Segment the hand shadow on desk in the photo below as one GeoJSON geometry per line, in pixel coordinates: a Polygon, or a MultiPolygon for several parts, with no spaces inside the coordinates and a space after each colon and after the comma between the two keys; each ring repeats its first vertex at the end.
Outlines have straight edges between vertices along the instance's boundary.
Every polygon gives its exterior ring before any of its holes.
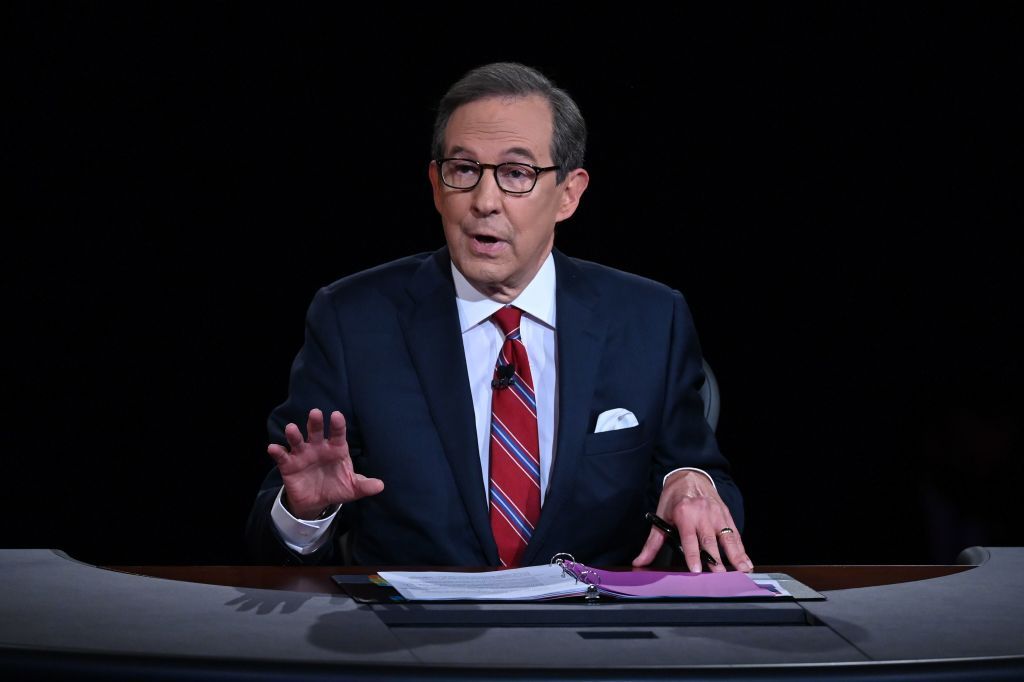
{"type": "Polygon", "coordinates": [[[234,606],[238,612],[254,611],[258,615],[267,615],[272,613],[281,605],[280,613],[285,614],[294,613],[307,601],[314,595],[310,593],[291,592],[280,590],[254,589],[235,588],[241,595],[226,602],[224,606],[234,606]]]}
{"type": "MultiPolygon", "coordinates": [[[[315,646],[326,650],[344,653],[370,653],[403,652],[408,650],[409,644],[403,641],[382,621],[375,617],[369,621],[353,618],[353,611],[372,612],[371,606],[357,604],[350,599],[331,595],[331,605],[337,604],[337,610],[318,616],[316,622],[309,627],[308,641],[315,646]]],[[[316,594],[263,589],[235,588],[238,595],[223,604],[240,612],[251,612],[262,616],[277,613],[281,615],[293,614],[316,594]]],[[[442,645],[471,640],[481,636],[481,632],[472,628],[431,628],[428,637],[430,645],[442,645]]]]}

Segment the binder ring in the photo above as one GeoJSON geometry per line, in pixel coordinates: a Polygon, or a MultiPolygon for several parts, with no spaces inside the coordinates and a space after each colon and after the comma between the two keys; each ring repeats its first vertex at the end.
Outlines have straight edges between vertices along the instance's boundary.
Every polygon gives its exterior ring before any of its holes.
{"type": "Polygon", "coordinates": [[[549,565],[561,565],[566,562],[566,557],[569,562],[574,564],[576,563],[574,558],[572,554],[564,552],[558,553],[552,556],[551,560],[549,561],[549,565]]]}
{"type": "Polygon", "coordinates": [[[572,554],[568,553],[556,553],[549,562],[549,565],[556,565],[560,567],[563,576],[572,577],[577,584],[580,580],[580,576],[577,571],[576,567],[578,566],[572,554]]]}

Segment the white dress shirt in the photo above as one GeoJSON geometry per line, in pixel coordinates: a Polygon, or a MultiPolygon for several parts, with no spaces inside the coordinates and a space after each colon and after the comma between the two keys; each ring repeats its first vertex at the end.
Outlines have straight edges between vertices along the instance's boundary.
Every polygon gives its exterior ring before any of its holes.
{"type": "MultiPolygon", "coordinates": [[[[529,359],[537,406],[540,465],[541,504],[543,504],[548,487],[557,427],[557,405],[555,271],[553,257],[549,254],[537,275],[511,304],[524,311],[520,324],[520,334],[529,359]]],[[[496,359],[504,342],[504,334],[490,316],[505,305],[487,298],[476,290],[453,265],[452,267],[463,342],[472,395],[485,498],[489,495],[489,469],[491,406],[493,390],[491,385],[496,359]]]]}

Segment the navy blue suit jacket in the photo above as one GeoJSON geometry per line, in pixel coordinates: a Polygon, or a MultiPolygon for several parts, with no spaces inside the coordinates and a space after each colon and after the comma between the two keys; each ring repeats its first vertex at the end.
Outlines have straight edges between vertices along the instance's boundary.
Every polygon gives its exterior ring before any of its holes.
{"type": "MultiPolygon", "coordinates": [[[[384,492],[343,506],[331,532],[349,531],[353,558],[359,564],[470,566],[499,565],[491,531],[448,249],[409,257],[338,280],[317,293],[308,311],[305,342],[292,367],[288,400],[272,412],[268,423],[272,441],[284,444],[283,427],[293,421],[304,430],[309,409],[339,410],[346,416],[350,449],[356,471],[385,481],[384,492]]],[[[600,265],[567,257],[555,250],[558,398],[557,431],[550,482],[541,516],[524,558],[524,565],[545,563],[557,552],[571,552],[577,560],[605,566],[627,565],[641,548],[649,531],[643,512],[655,509],[664,474],[680,466],[700,467],[712,476],[738,527],[743,523],[742,499],[703,415],[701,353],[689,310],[681,294],[661,284],[600,265]],[[640,423],[632,428],[594,434],[598,414],[613,408],[628,408],[640,423]]],[[[265,480],[248,519],[247,541],[255,561],[342,563],[333,541],[309,557],[287,551],[273,526],[269,513],[281,481],[275,466],[265,480]]]]}

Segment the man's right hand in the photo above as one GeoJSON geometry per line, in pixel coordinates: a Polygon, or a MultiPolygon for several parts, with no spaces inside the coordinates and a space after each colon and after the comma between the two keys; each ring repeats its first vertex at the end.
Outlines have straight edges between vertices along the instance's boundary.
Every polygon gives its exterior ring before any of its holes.
{"type": "Polygon", "coordinates": [[[380,479],[369,478],[354,472],[346,438],[346,424],[344,416],[337,410],[332,413],[330,419],[329,439],[324,440],[324,418],[320,409],[311,409],[307,423],[308,442],[304,440],[300,430],[294,422],[287,425],[284,433],[289,445],[289,450],[278,444],[269,445],[267,451],[276,463],[283,479],[288,511],[298,519],[315,519],[326,507],[350,502],[382,492],[384,485],[380,479]]]}

